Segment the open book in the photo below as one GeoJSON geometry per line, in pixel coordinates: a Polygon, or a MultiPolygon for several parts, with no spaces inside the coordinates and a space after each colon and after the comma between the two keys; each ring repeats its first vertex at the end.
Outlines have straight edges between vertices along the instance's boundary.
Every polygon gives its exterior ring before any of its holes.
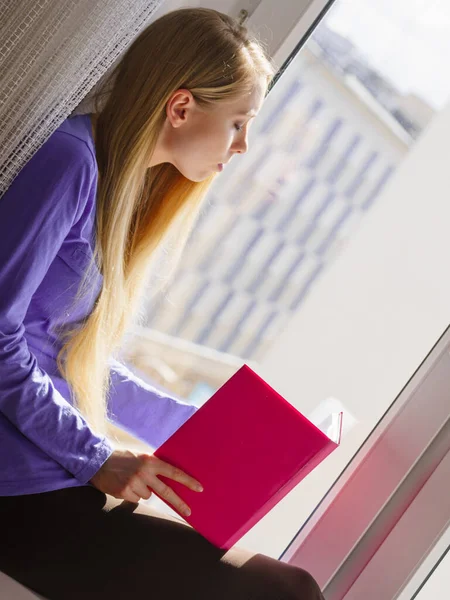
{"type": "Polygon", "coordinates": [[[192,512],[189,517],[179,515],[216,547],[228,550],[244,535],[311,471],[339,445],[342,428],[342,414],[331,415],[316,426],[272,388],[245,364],[190,418],[154,452],[155,456],[191,475],[203,485],[205,491],[198,493],[175,481],[160,475],[160,479],[174,490],[190,507],[192,512]]]}

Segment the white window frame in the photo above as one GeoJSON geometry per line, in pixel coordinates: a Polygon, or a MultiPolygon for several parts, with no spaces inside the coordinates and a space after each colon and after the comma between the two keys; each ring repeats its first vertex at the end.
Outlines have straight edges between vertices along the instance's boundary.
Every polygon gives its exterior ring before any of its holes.
{"type": "Polygon", "coordinates": [[[449,526],[450,520],[450,504],[445,484],[450,478],[450,326],[441,337],[331,489],[280,558],[285,562],[303,567],[314,573],[325,593],[327,600],[354,600],[363,597],[367,600],[398,597],[427,556],[449,526]]]}
{"type": "Polygon", "coordinates": [[[280,68],[287,68],[286,62],[297,47],[302,46],[306,41],[312,31],[336,0],[284,0],[280,3],[275,0],[262,0],[251,14],[245,24],[253,31],[257,33],[266,44],[269,54],[280,68]]]}

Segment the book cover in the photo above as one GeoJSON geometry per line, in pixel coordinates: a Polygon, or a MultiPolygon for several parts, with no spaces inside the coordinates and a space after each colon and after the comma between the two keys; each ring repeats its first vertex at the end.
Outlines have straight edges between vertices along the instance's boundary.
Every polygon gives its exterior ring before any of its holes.
{"type": "Polygon", "coordinates": [[[330,415],[326,435],[272,388],[248,366],[244,365],[189,419],[155,451],[154,455],[197,479],[205,489],[200,494],[178,482],[160,475],[160,479],[188,504],[192,511],[189,517],[180,514],[171,504],[166,503],[195,529],[217,547],[228,550],[313,469],[339,445],[343,415],[330,415]]]}

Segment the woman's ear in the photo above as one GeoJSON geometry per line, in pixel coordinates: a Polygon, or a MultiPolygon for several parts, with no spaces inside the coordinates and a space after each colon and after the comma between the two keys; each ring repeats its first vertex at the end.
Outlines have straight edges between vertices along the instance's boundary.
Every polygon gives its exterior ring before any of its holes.
{"type": "Polygon", "coordinates": [[[195,106],[195,100],[191,92],[185,89],[179,89],[173,92],[166,104],[166,114],[168,119],[173,127],[178,127],[184,124],[188,118],[188,114],[195,106]]]}

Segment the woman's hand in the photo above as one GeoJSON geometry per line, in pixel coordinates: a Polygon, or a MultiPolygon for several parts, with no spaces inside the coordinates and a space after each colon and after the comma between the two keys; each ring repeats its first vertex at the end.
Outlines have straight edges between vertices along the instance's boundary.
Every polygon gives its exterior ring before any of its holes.
{"type": "Polygon", "coordinates": [[[179,482],[196,491],[202,491],[200,483],[179,469],[163,461],[151,454],[136,454],[128,450],[115,450],[89,482],[99,490],[116,498],[123,499],[138,503],[141,498],[146,499],[150,498],[153,490],[163,499],[174,506],[182,515],[189,516],[191,512],[189,508],[170,487],[163,483],[157,476],[159,474],[179,482]]]}

